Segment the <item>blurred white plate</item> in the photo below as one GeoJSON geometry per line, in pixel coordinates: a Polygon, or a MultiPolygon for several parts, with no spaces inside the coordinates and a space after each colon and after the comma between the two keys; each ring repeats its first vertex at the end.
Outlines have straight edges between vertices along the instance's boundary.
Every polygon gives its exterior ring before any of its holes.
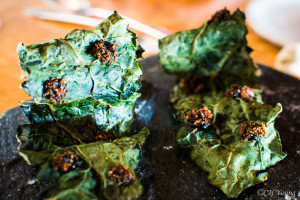
{"type": "Polygon", "coordinates": [[[246,12],[247,19],[248,23],[253,30],[264,38],[275,44],[282,46],[288,44],[300,42],[300,0],[253,0],[248,6],[246,12]]]}

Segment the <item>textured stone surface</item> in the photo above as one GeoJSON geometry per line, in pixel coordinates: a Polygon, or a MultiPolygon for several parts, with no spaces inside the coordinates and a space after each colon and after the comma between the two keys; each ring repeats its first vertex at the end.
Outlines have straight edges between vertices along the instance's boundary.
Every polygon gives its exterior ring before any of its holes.
{"type": "MultiPolygon", "coordinates": [[[[144,67],[144,74],[142,80],[142,96],[136,103],[137,120],[133,123],[132,130],[136,132],[145,126],[149,126],[151,133],[143,151],[143,160],[137,172],[139,178],[145,189],[141,199],[164,199],[180,200],[209,199],[226,199],[225,195],[216,187],[210,185],[206,179],[207,174],[194,164],[189,158],[188,153],[179,149],[175,139],[175,131],[177,124],[168,106],[169,96],[174,83],[174,78],[163,73],[156,56],[140,61],[144,67]]],[[[276,120],[275,126],[280,133],[284,151],[289,155],[275,166],[268,169],[269,177],[267,181],[247,189],[240,195],[238,199],[282,199],[292,197],[299,198],[300,172],[299,168],[300,162],[300,81],[296,79],[266,67],[260,66],[262,70],[261,83],[264,93],[263,97],[265,102],[274,106],[276,102],[281,102],[283,106],[283,111],[276,120]]],[[[19,108],[15,108],[3,114],[0,118],[0,189],[0,199],[42,199],[44,190],[50,186],[46,183],[39,183],[34,180],[35,170],[27,164],[17,153],[17,141],[15,137],[19,125],[26,123],[24,116],[19,108]]]]}

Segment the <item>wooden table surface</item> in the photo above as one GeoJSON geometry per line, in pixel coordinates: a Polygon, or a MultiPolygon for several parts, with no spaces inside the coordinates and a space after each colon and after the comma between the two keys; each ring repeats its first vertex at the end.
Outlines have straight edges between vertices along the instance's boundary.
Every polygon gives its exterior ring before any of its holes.
{"type": "MultiPolygon", "coordinates": [[[[0,114],[9,109],[18,106],[22,100],[26,100],[30,98],[20,87],[21,82],[20,77],[21,72],[16,51],[17,46],[21,41],[26,45],[45,42],[55,38],[62,38],[70,31],[77,28],[92,28],[86,26],[40,20],[31,18],[24,15],[24,8],[47,8],[45,4],[40,0],[0,0],[0,18],[1,22],[0,35],[1,42],[0,47],[0,114]]],[[[167,0],[163,1],[159,0],[91,0],[92,5],[111,10],[116,10],[121,14],[125,15],[162,30],[166,30],[170,33],[186,29],[198,28],[203,22],[210,18],[215,11],[226,7],[230,10],[234,10],[238,7],[244,11],[250,1],[251,0],[167,0]]],[[[252,56],[255,62],[259,62],[269,66],[273,66],[275,57],[280,48],[263,39],[255,33],[249,27],[249,33],[247,37],[249,42],[249,46],[254,49],[252,56]]]]}

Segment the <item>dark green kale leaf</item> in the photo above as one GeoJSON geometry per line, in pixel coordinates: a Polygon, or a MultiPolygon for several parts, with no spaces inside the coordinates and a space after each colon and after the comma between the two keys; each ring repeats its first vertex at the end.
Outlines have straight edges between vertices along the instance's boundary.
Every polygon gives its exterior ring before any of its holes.
{"type": "MultiPolygon", "coordinates": [[[[207,87],[205,91],[204,91],[199,94],[186,94],[182,87],[182,83],[177,83],[174,87],[172,92],[170,96],[170,103],[177,119],[178,120],[182,122],[186,122],[185,118],[188,112],[192,110],[197,110],[205,106],[209,108],[211,110],[213,109],[215,104],[218,104],[220,100],[224,97],[226,91],[225,89],[227,85],[227,89],[230,88],[230,84],[223,84],[223,89],[218,88],[214,86],[207,87]]],[[[262,103],[261,90],[257,89],[253,89],[255,95],[252,99],[253,102],[258,102],[262,103]]]]}
{"type": "Polygon", "coordinates": [[[24,82],[22,83],[22,87],[36,102],[53,103],[61,101],[68,102],[84,98],[89,97],[108,103],[113,103],[121,101],[135,101],[139,95],[138,91],[141,87],[139,79],[142,74],[142,68],[136,59],[141,57],[142,48],[137,43],[137,39],[136,34],[128,30],[128,22],[122,18],[116,12],[93,30],[75,30],[66,35],[65,39],[60,39],[52,40],[48,43],[25,46],[21,43],[17,48],[20,64],[23,71],[24,82]],[[50,90],[47,95],[46,83],[51,79],[55,79],[52,84],[48,83],[50,90]],[[49,97],[53,96],[59,96],[63,89],[65,94],[58,100],[49,97]],[[102,43],[107,45],[98,45],[98,50],[95,44],[102,43]],[[63,84],[57,83],[63,79],[63,84]],[[55,92],[53,86],[57,89],[55,92]]]}
{"type": "MultiPolygon", "coordinates": [[[[176,85],[174,89],[174,94],[171,94],[171,102],[175,103],[180,99],[186,99],[189,104],[193,101],[192,105],[197,104],[204,104],[206,96],[211,96],[210,100],[216,101],[224,96],[225,91],[233,84],[246,85],[252,88],[256,94],[260,94],[257,75],[259,71],[249,54],[251,50],[247,45],[246,35],[248,31],[245,25],[245,15],[238,9],[232,14],[230,19],[221,22],[212,20],[207,21],[198,29],[182,31],[168,36],[160,40],[160,55],[159,53],[160,62],[166,73],[173,74],[177,76],[176,85]],[[203,88],[197,92],[193,92],[185,87],[197,87],[197,85],[202,84],[203,88]],[[194,79],[199,79],[194,83],[190,81],[194,79]]],[[[255,95],[254,101],[261,101],[261,95],[255,95]]]]}
{"type": "Polygon", "coordinates": [[[266,180],[267,174],[260,172],[275,164],[287,155],[283,153],[279,134],[274,127],[275,118],[282,110],[281,104],[277,104],[275,108],[263,103],[257,76],[259,71],[249,55],[251,51],[247,44],[246,36],[247,32],[244,13],[237,9],[231,16],[229,11],[225,9],[218,12],[199,29],[183,31],[174,34],[160,40],[160,61],[166,73],[173,74],[177,77],[176,84],[170,96],[170,104],[175,114],[176,118],[181,124],[177,131],[177,140],[181,148],[190,149],[190,157],[196,164],[209,173],[208,180],[211,184],[218,186],[229,198],[235,198],[246,188],[266,180]],[[258,129],[253,129],[248,132],[250,140],[244,138],[244,125],[250,123],[259,125],[258,129]],[[259,135],[252,134],[256,130],[262,131],[259,135]]]}
{"type": "Polygon", "coordinates": [[[17,137],[20,142],[18,149],[23,158],[31,165],[39,169],[38,180],[53,182],[55,186],[48,191],[47,197],[55,199],[136,199],[141,195],[143,188],[135,176],[134,169],[136,169],[140,160],[140,152],[141,148],[149,134],[149,130],[145,128],[137,134],[130,137],[124,137],[110,141],[97,141],[89,143],[78,142],[78,137],[82,142],[86,136],[91,136],[92,132],[88,127],[81,132],[81,135],[67,133],[65,130],[58,127],[52,122],[28,125],[21,127],[19,135],[17,137]],[[118,182],[114,181],[108,177],[108,173],[116,166],[121,166],[128,169],[132,176],[123,177],[128,178],[128,183],[118,182]],[[70,162],[70,157],[63,157],[65,153],[73,156],[70,162]],[[77,135],[77,139],[72,136],[77,135]],[[57,160],[61,162],[58,165],[57,160]]]}
{"type": "Polygon", "coordinates": [[[21,107],[27,118],[29,119],[30,123],[38,124],[40,123],[54,121],[62,127],[76,133],[78,129],[85,128],[87,124],[93,125],[95,127],[100,127],[104,131],[109,131],[114,133],[119,136],[123,136],[129,134],[130,125],[133,119],[134,113],[134,109],[135,101],[131,102],[125,101],[121,101],[114,103],[109,104],[105,102],[88,97],[88,98],[81,99],[67,103],[57,104],[49,104],[45,103],[41,104],[37,104],[32,102],[23,102],[21,107]]]}
{"type": "Polygon", "coordinates": [[[187,30],[175,33],[164,38],[159,41],[160,53],[159,52],[160,61],[166,73],[173,74],[180,78],[189,78],[195,75],[203,77],[206,76],[214,76],[220,73],[236,73],[239,71],[250,71],[248,74],[252,76],[251,72],[256,69],[249,55],[250,49],[247,45],[246,35],[247,33],[247,29],[245,25],[245,15],[239,9],[232,14],[231,19],[221,22],[210,20],[204,23],[199,29],[187,30]]]}
{"type": "Polygon", "coordinates": [[[182,124],[177,132],[177,141],[181,148],[191,149],[190,155],[191,159],[204,170],[209,173],[208,180],[211,184],[218,186],[229,198],[235,198],[245,189],[255,184],[265,181],[267,178],[267,173],[260,173],[260,171],[274,165],[286,156],[282,151],[282,147],[279,134],[274,127],[275,119],[282,109],[280,103],[274,108],[262,102],[260,92],[256,91],[256,97],[259,101],[250,102],[240,98],[224,97],[224,92],[213,91],[212,93],[197,94],[187,95],[178,89],[178,84],[175,88],[175,92],[171,94],[171,104],[177,118],[182,124]],[[243,138],[239,136],[239,131],[243,122],[254,122],[267,125],[267,135],[256,141],[243,141],[243,138]],[[192,127],[186,119],[187,114],[193,110],[201,109],[204,105],[213,113],[212,125],[205,129],[192,127]]]}
{"type": "Polygon", "coordinates": [[[144,189],[135,176],[134,172],[140,160],[140,150],[149,134],[149,130],[145,128],[136,135],[130,134],[130,125],[134,117],[134,108],[136,100],[140,96],[138,92],[141,86],[139,79],[142,74],[142,67],[136,60],[141,57],[142,49],[137,43],[136,34],[128,30],[128,22],[122,18],[116,12],[93,30],[75,30],[71,32],[63,39],[53,40],[47,43],[25,46],[21,43],[17,49],[22,70],[24,74],[24,80],[22,87],[34,100],[22,103],[21,108],[30,123],[20,127],[17,137],[19,141],[18,149],[21,155],[28,163],[39,170],[38,179],[53,183],[53,187],[47,191],[47,198],[56,199],[137,199],[144,189]]]}
{"type": "Polygon", "coordinates": [[[259,172],[275,164],[286,156],[282,151],[282,147],[279,134],[274,127],[275,118],[281,112],[282,108],[279,103],[275,108],[262,103],[255,103],[254,107],[248,102],[241,99],[233,99],[229,97],[224,97],[215,104],[205,104],[212,112],[214,116],[213,123],[209,128],[196,130],[187,124],[183,125],[179,129],[177,133],[177,138],[179,145],[183,148],[191,149],[190,156],[192,160],[204,170],[208,172],[208,181],[212,184],[217,186],[230,198],[235,198],[245,189],[255,184],[265,181],[267,178],[267,173],[261,173],[259,172]],[[259,140],[253,140],[245,141],[238,135],[242,122],[254,122],[267,125],[267,135],[259,140]]]}
{"type": "Polygon", "coordinates": [[[122,18],[116,12],[93,30],[75,30],[71,32],[63,39],[53,40],[48,43],[39,44],[27,46],[19,45],[17,50],[20,62],[24,75],[23,89],[34,98],[33,101],[23,103],[21,107],[31,123],[40,123],[48,121],[63,121],[62,126],[74,132],[75,129],[86,123],[86,120],[81,122],[76,119],[81,118],[85,118],[89,119],[104,131],[110,131],[120,136],[128,134],[130,125],[133,119],[135,102],[140,95],[138,92],[141,86],[139,79],[142,74],[142,68],[136,59],[141,57],[142,49],[137,43],[137,39],[136,34],[128,30],[128,22],[122,18]]]}

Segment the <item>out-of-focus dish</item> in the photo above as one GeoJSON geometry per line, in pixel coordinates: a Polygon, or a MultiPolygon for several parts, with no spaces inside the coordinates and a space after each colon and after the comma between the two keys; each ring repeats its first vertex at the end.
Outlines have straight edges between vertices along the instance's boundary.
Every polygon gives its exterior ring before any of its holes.
{"type": "Polygon", "coordinates": [[[246,12],[247,16],[247,21],[251,28],[258,34],[269,41],[277,45],[282,46],[292,43],[300,42],[300,28],[299,24],[300,18],[300,0],[255,0],[248,5],[246,12]]]}

